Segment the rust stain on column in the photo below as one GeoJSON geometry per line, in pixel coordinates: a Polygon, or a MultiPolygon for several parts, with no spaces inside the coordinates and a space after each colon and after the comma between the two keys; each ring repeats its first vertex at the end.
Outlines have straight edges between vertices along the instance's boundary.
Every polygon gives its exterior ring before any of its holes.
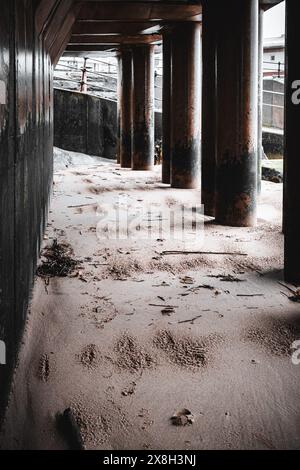
{"type": "Polygon", "coordinates": [[[207,0],[203,2],[202,37],[202,58],[203,62],[202,89],[202,132],[201,151],[202,155],[201,184],[201,190],[202,202],[205,214],[211,216],[215,216],[215,188],[216,166],[216,71],[217,61],[216,50],[216,36],[215,11],[214,6],[211,1],[207,0]]]}
{"type": "Polygon", "coordinates": [[[217,5],[218,17],[218,28],[217,51],[218,62],[217,71],[217,155],[216,178],[216,221],[224,225],[235,226],[252,226],[256,224],[257,184],[257,142],[258,116],[257,112],[258,98],[258,0],[253,0],[228,0],[217,5]]]}
{"type": "Polygon", "coordinates": [[[171,41],[170,32],[166,31],[163,35],[163,80],[162,113],[162,132],[163,136],[162,151],[162,182],[166,184],[170,184],[170,169],[171,147],[171,41]]]}
{"type": "Polygon", "coordinates": [[[200,127],[201,105],[201,90],[200,61],[201,57],[200,38],[201,27],[199,23],[193,22],[185,22],[176,25],[172,33],[172,96],[171,113],[172,117],[171,128],[171,186],[178,188],[197,188],[200,184],[200,127]]]}
{"type": "Polygon", "coordinates": [[[123,47],[121,50],[121,54],[120,61],[121,59],[120,88],[120,163],[122,168],[131,168],[132,164],[132,93],[133,89],[132,76],[132,50],[128,47],[123,47]]]}
{"type": "Polygon", "coordinates": [[[150,44],[140,44],[133,46],[132,50],[133,54],[133,132],[132,165],[132,170],[149,170],[153,168],[154,162],[154,46],[150,44]]]}
{"type": "Polygon", "coordinates": [[[264,30],[263,26],[264,16],[264,11],[261,7],[259,10],[259,29],[258,52],[258,145],[257,168],[258,174],[257,185],[258,195],[261,191],[261,185],[262,171],[261,164],[262,166],[263,143],[262,133],[263,123],[263,66],[264,48],[263,44],[264,38],[264,30]]]}

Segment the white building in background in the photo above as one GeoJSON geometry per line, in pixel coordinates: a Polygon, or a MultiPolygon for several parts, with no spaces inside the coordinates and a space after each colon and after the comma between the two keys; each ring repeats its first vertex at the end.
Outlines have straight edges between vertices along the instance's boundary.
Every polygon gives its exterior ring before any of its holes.
{"type": "Polygon", "coordinates": [[[286,36],[282,35],[278,37],[264,38],[264,56],[263,60],[264,62],[263,66],[264,70],[264,76],[273,76],[274,74],[282,76],[284,75],[285,47],[285,37],[286,36]]]}

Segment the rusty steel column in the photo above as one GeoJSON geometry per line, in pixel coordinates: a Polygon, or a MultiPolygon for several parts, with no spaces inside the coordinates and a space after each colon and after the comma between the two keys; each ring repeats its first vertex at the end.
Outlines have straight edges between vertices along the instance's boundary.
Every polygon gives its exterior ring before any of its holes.
{"type": "Polygon", "coordinates": [[[117,69],[118,73],[117,86],[117,162],[119,165],[120,161],[120,152],[121,148],[120,139],[120,112],[121,108],[120,104],[121,100],[121,60],[120,51],[118,51],[117,56],[117,69]]]}
{"type": "Polygon", "coordinates": [[[216,177],[216,203],[215,216],[218,223],[231,226],[252,226],[256,224],[257,186],[257,175],[258,81],[258,0],[229,0],[217,4],[218,18],[218,29],[217,52],[218,61],[217,72],[217,154],[216,177]]]}
{"type": "Polygon", "coordinates": [[[216,164],[216,85],[217,59],[216,50],[217,30],[216,32],[214,5],[208,0],[202,2],[203,11],[202,26],[202,61],[203,65],[202,76],[202,128],[201,151],[202,155],[201,182],[201,197],[205,215],[215,216],[215,186],[216,164]]]}
{"type": "Polygon", "coordinates": [[[261,7],[259,10],[259,25],[258,48],[258,146],[257,163],[258,173],[257,186],[258,194],[262,193],[261,192],[262,163],[263,147],[262,131],[263,125],[263,64],[264,48],[263,44],[264,38],[264,29],[263,27],[264,11],[261,7]]]}
{"type": "Polygon", "coordinates": [[[284,275],[286,281],[295,284],[300,284],[300,252],[299,248],[300,226],[300,193],[299,189],[300,171],[299,144],[300,102],[300,69],[299,52],[300,30],[298,22],[299,2],[296,0],[289,0],[286,4],[286,49],[285,68],[286,72],[285,87],[286,98],[285,103],[285,144],[284,163],[285,167],[284,188],[284,204],[283,208],[284,216],[284,231],[285,235],[284,252],[284,275]]]}
{"type": "Polygon", "coordinates": [[[132,93],[133,89],[132,76],[132,52],[130,47],[123,46],[121,50],[121,56],[120,58],[121,62],[120,69],[121,67],[120,80],[120,164],[122,168],[131,168],[132,164],[132,93]]]}
{"type": "Polygon", "coordinates": [[[176,25],[172,32],[172,43],[171,112],[172,116],[171,125],[171,186],[177,188],[198,188],[200,185],[200,128],[201,106],[201,69],[200,65],[201,57],[201,28],[200,23],[194,22],[183,22],[176,25]]]}
{"type": "Polygon", "coordinates": [[[162,112],[162,137],[163,135],[162,144],[162,182],[166,184],[170,184],[170,169],[171,147],[171,39],[170,32],[166,31],[163,35],[163,79],[162,112]]]}
{"type": "Polygon", "coordinates": [[[132,47],[133,57],[133,130],[132,153],[132,170],[151,170],[154,165],[154,46],[150,44],[136,44],[132,47]]]}

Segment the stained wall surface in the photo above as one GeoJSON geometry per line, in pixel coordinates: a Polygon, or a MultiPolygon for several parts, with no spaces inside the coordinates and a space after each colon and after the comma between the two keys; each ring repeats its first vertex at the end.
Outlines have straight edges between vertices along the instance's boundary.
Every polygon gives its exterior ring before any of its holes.
{"type": "Polygon", "coordinates": [[[116,158],[117,146],[117,104],[113,101],[102,99],[98,97],[59,89],[54,89],[54,145],[63,149],[74,151],[91,155],[95,155],[110,158],[116,158]]]}
{"type": "MultiPolygon", "coordinates": [[[[63,149],[108,158],[116,158],[118,138],[117,130],[117,102],[78,92],[70,91],[57,88],[54,91],[54,145],[63,149]]],[[[155,112],[155,139],[162,139],[162,116],[161,112],[155,112]]]]}
{"type": "Polygon", "coordinates": [[[45,227],[52,184],[53,144],[53,101],[51,49],[46,46],[45,33],[51,39],[51,25],[57,8],[70,8],[71,4],[49,0],[45,2],[41,0],[2,0],[0,20],[0,221],[0,340],[6,343],[6,365],[0,365],[0,419],[6,401],[8,388],[15,363],[19,344],[24,325],[43,232],[45,227]],[[47,18],[48,30],[43,21],[47,18]]]}

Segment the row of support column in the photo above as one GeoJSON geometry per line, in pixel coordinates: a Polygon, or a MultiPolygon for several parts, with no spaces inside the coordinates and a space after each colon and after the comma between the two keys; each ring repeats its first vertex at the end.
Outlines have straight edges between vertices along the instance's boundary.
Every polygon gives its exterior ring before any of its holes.
{"type": "MultiPolygon", "coordinates": [[[[200,25],[191,21],[173,25],[163,35],[163,147],[162,182],[178,188],[201,188],[205,214],[214,216],[217,223],[233,226],[252,226],[256,224],[257,195],[260,190],[260,182],[262,143],[262,100],[263,12],[260,8],[258,0],[229,0],[222,2],[203,0],[202,44],[203,68],[201,81],[201,70],[200,25]]],[[[121,127],[120,152],[121,165],[135,169],[150,169],[153,164],[154,134],[153,91],[153,46],[136,46],[129,52],[122,51],[122,82],[120,118],[121,127]],[[133,67],[129,67],[131,54],[133,67]]],[[[287,30],[286,131],[284,217],[285,235],[285,279],[300,283],[300,275],[297,245],[298,240],[300,200],[298,185],[300,166],[298,155],[297,127],[300,120],[300,74],[297,47],[299,33],[295,19],[297,15],[297,0],[288,0],[287,5],[287,30]]]]}
{"type": "MultiPolygon", "coordinates": [[[[256,223],[256,194],[260,192],[262,148],[263,56],[263,12],[257,0],[246,0],[242,2],[231,0],[221,3],[203,0],[203,83],[202,136],[202,202],[208,215],[215,216],[217,222],[226,225],[248,226],[256,223]]],[[[300,165],[298,136],[300,119],[300,64],[297,44],[300,40],[300,29],[297,21],[299,5],[298,0],[289,0],[286,4],[285,118],[284,185],[283,218],[284,234],[284,279],[296,285],[300,285],[300,256],[298,247],[300,228],[300,198],[299,183],[300,165]]]]}
{"type": "Polygon", "coordinates": [[[203,0],[202,42],[203,65],[202,80],[202,114],[200,105],[201,95],[201,69],[200,26],[196,23],[183,23],[172,28],[172,32],[164,36],[163,58],[164,62],[163,123],[163,182],[170,182],[172,187],[193,188],[199,187],[200,173],[200,161],[202,170],[201,185],[202,197],[205,213],[215,217],[217,222],[225,225],[238,226],[250,226],[256,223],[256,200],[258,181],[257,175],[259,162],[258,153],[258,29],[259,1],[255,0],[217,2],[203,0]],[[202,137],[201,132],[201,113],[202,115],[202,137]],[[200,139],[203,147],[200,152],[200,139]]]}
{"type": "MultiPolygon", "coordinates": [[[[207,214],[215,216],[218,222],[226,225],[247,226],[256,224],[257,169],[259,163],[258,136],[259,125],[258,114],[258,48],[259,4],[258,0],[215,2],[203,0],[203,46],[201,50],[201,25],[196,22],[183,22],[173,25],[163,36],[163,148],[162,181],[176,188],[200,188],[201,94],[201,84],[203,84],[202,118],[202,200],[207,214]],[[203,48],[203,80],[201,80],[201,52],[203,48]]],[[[135,45],[131,48],[123,48],[121,52],[120,79],[120,165],[141,170],[152,169],[154,154],[154,92],[153,45],[135,45]]]]}
{"type": "MultiPolygon", "coordinates": [[[[172,27],[172,32],[164,34],[163,49],[164,63],[163,98],[163,153],[162,178],[163,182],[177,188],[198,188],[200,184],[201,84],[201,29],[199,23],[189,22],[184,22],[172,27]]],[[[119,106],[118,110],[120,130],[119,139],[120,144],[119,151],[120,165],[135,170],[150,170],[154,163],[154,46],[150,44],[135,45],[121,48],[119,59],[119,106]]]]}

